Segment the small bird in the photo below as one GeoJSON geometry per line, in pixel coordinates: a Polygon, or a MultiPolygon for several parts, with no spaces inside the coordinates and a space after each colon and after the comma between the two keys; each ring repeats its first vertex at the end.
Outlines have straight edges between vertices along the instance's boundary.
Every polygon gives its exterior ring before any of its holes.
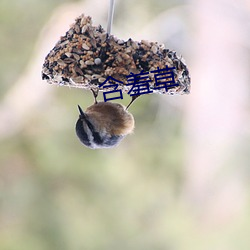
{"type": "Polygon", "coordinates": [[[110,148],[115,146],[119,144],[122,139],[127,135],[133,132],[134,126],[134,119],[131,113],[128,112],[126,108],[122,105],[118,103],[104,102],[96,102],[97,93],[95,96],[94,90],[93,92],[95,99],[95,103],[91,106],[87,108],[85,112],[82,109],[78,104],[78,107],[80,114],[76,124],[76,133],[81,142],[87,147],[92,149],[105,148],[110,148]]]}

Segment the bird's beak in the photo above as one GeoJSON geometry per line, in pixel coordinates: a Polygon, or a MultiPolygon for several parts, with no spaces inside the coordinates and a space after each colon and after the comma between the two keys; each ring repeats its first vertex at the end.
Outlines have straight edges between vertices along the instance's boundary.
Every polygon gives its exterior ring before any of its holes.
{"type": "Polygon", "coordinates": [[[85,114],[79,105],[78,104],[78,109],[80,114],[80,118],[86,118],[85,114]]]}

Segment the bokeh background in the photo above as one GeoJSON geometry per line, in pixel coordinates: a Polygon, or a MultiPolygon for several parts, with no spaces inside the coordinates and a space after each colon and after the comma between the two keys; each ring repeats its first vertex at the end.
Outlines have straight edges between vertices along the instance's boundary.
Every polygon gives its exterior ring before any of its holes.
{"type": "MultiPolygon", "coordinates": [[[[148,40],[159,42],[183,55],[189,68],[192,80],[191,94],[187,96],[172,96],[146,95],[138,99],[130,109],[136,120],[135,132],[124,140],[117,149],[91,150],[82,146],[75,135],[74,128],[78,115],[77,104],[86,107],[93,103],[92,93],[72,88],[52,86],[41,80],[41,69],[44,58],[60,36],[64,34],[76,17],[82,13],[90,15],[96,25],[101,24],[106,28],[109,0],[72,1],[68,0],[1,0],[0,5],[0,250],[7,250],[134,250],[250,250],[250,119],[250,0],[157,0],[117,0],[112,34],[123,39],[148,40]]],[[[125,105],[130,101],[127,97],[119,102],[125,105]]]]}

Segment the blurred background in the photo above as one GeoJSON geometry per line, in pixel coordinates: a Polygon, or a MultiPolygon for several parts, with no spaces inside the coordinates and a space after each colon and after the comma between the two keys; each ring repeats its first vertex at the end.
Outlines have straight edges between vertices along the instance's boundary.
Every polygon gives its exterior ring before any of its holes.
{"type": "MultiPolygon", "coordinates": [[[[189,68],[192,82],[191,94],[186,96],[146,95],[138,99],[130,110],[136,121],[135,134],[128,136],[116,149],[92,150],[82,147],[75,134],[74,127],[78,116],[77,103],[86,108],[94,102],[90,91],[50,85],[41,80],[41,70],[44,58],[78,15],[82,13],[92,16],[94,24],[106,27],[109,0],[72,1],[68,0],[1,0],[0,7],[0,250],[108,250],[112,249],[133,250],[250,250],[250,92],[249,88],[250,74],[250,0],[157,0],[117,0],[112,33],[122,39],[158,41],[184,57],[189,68]]],[[[126,98],[119,103],[127,104],[130,98],[126,98]]]]}

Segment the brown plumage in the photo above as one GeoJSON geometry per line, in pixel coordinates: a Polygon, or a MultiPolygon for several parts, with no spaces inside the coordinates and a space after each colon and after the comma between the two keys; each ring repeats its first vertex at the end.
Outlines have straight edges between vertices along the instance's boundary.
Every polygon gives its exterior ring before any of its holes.
{"type": "Polygon", "coordinates": [[[80,114],[76,124],[76,133],[80,141],[86,146],[92,149],[103,148],[110,148],[118,145],[122,139],[133,131],[134,127],[134,118],[127,110],[123,105],[117,103],[105,102],[96,102],[97,93],[93,92],[95,99],[95,104],[87,108],[85,113],[78,104],[78,107],[80,114]]]}
{"type": "Polygon", "coordinates": [[[132,115],[127,111],[123,105],[117,103],[105,102],[100,102],[95,104],[94,104],[86,109],[85,113],[86,115],[95,127],[97,130],[101,132],[105,130],[108,133],[112,135],[126,135],[132,133],[132,132],[134,128],[134,119],[132,115]]]}

